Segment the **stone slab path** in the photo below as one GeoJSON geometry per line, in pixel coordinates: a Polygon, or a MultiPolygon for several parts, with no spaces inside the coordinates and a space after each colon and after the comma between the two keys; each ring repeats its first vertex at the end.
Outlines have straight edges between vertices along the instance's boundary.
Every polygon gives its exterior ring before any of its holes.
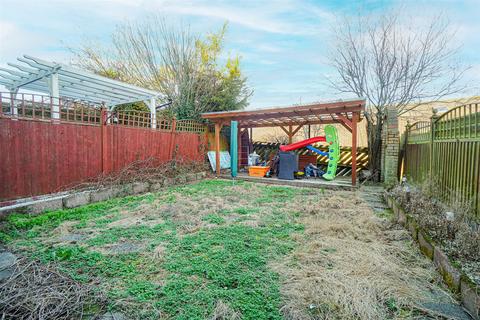
{"type": "MultiPolygon", "coordinates": [[[[468,320],[472,319],[458,303],[446,292],[438,290],[440,291],[434,293],[435,301],[430,301],[420,302],[419,307],[432,316],[448,319],[463,320],[468,320]]],[[[386,210],[390,210],[384,200],[383,196],[384,188],[381,186],[361,186],[358,191],[361,198],[371,207],[374,212],[379,213],[383,212],[386,210]]],[[[432,318],[424,318],[428,320],[432,318]]]]}

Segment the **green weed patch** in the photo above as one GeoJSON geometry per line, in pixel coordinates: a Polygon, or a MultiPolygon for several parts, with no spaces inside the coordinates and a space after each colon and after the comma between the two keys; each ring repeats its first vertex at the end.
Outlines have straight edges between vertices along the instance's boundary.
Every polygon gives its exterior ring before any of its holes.
{"type": "MultiPolygon", "coordinates": [[[[268,263],[285,255],[296,246],[290,235],[303,231],[303,225],[294,222],[298,214],[270,206],[272,202],[282,202],[304,194],[303,190],[290,188],[263,186],[260,193],[251,191],[252,184],[219,180],[207,180],[181,187],[175,186],[158,193],[114,199],[73,209],[55,211],[36,216],[16,214],[10,216],[0,233],[0,239],[27,255],[44,263],[55,263],[61,271],[82,282],[96,284],[111,300],[110,308],[127,314],[130,319],[157,319],[163,317],[174,319],[204,319],[210,317],[220,300],[247,319],[281,319],[280,309],[281,301],[278,275],[268,267],[268,263]],[[239,205],[226,211],[213,210],[196,220],[205,223],[190,233],[177,230],[185,224],[173,211],[169,214],[162,204],[173,205],[178,201],[200,202],[212,196],[238,197],[252,199],[254,206],[239,205]],[[136,217],[135,210],[145,210],[151,204],[151,209],[142,212],[142,222],[123,226],[111,226],[112,222],[128,217],[136,217]],[[240,223],[253,214],[261,222],[256,228],[240,223]],[[116,252],[114,248],[131,245],[139,250],[129,253],[116,252]],[[66,235],[79,237],[72,242],[58,240],[66,235]],[[229,214],[242,215],[243,219],[227,220],[229,214]]],[[[199,213],[193,210],[187,214],[195,215],[199,213]]]]}

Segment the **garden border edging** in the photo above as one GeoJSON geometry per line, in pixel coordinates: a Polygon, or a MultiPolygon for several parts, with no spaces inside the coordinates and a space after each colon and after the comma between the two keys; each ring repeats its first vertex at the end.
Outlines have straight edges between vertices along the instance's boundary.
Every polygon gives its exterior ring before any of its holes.
{"type": "Polygon", "coordinates": [[[452,263],[448,257],[432,239],[427,230],[422,229],[411,215],[407,213],[393,197],[385,195],[385,199],[389,207],[393,210],[395,221],[407,229],[414,240],[418,243],[419,247],[423,254],[433,261],[448,288],[454,292],[460,294],[462,305],[475,320],[480,320],[480,287],[475,284],[468,276],[452,263]]]}
{"type": "Polygon", "coordinates": [[[164,187],[171,185],[178,185],[201,180],[207,177],[207,171],[197,172],[178,176],[174,178],[166,178],[159,180],[140,182],[136,182],[120,185],[116,185],[90,190],[82,190],[77,192],[46,195],[41,199],[22,202],[0,208],[0,220],[5,218],[12,213],[21,213],[35,215],[48,211],[65,209],[69,209],[89,204],[108,200],[113,198],[150,192],[154,192],[158,191],[164,187]]]}

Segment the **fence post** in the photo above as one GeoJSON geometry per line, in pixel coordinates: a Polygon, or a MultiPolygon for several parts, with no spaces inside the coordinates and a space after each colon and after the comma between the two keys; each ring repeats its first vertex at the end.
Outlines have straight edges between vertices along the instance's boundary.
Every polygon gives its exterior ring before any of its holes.
{"type": "Polygon", "coordinates": [[[432,115],[430,119],[430,149],[429,170],[429,178],[432,177],[433,171],[433,163],[435,148],[434,149],[435,131],[435,127],[436,121],[438,118],[437,110],[434,108],[432,108],[432,115]]]}
{"type": "Polygon", "coordinates": [[[171,133],[169,151],[169,160],[173,160],[173,157],[175,142],[176,122],[176,119],[175,116],[172,120],[171,127],[171,133]]]}
{"type": "Polygon", "coordinates": [[[403,147],[400,148],[399,162],[398,175],[399,181],[402,181],[403,176],[405,171],[405,167],[407,162],[407,150],[408,142],[410,127],[410,122],[408,119],[407,122],[405,126],[405,129],[402,142],[403,142],[403,147]]]}
{"type": "Polygon", "coordinates": [[[106,109],[102,107],[101,112],[101,147],[102,169],[102,174],[105,175],[109,172],[109,166],[108,159],[109,161],[108,152],[108,139],[107,134],[108,136],[107,124],[108,116],[107,111],[106,109]]]}

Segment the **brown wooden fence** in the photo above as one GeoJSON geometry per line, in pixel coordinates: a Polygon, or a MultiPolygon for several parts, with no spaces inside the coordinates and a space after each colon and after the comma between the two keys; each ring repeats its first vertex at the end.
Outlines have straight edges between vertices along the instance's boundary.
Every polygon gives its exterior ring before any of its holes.
{"type": "Polygon", "coordinates": [[[204,161],[206,140],[205,126],[191,120],[157,119],[158,128],[152,129],[143,119],[147,115],[108,112],[97,108],[88,108],[76,106],[75,110],[71,108],[62,108],[60,118],[51,119],[50,107],[26,105],[20,105],[18,114],[14,115],[6,113],[0,114],[0,200],[4,200],[37,195],[55,192],[66,186],[70,186],[98,176],[120,170],[135,161],[153,158],[161,163],[171,160],[174,155],[178,159],[204,161]]]}
{"type": "MultiPolygon", "coordinates": [[[[352,157],[351,156],[351,147],[341,147],[340,152],[340,156],[338,164],[337,176],[342,176],[351,174],[352,157]]],[[[271,153],[276,153],[279,149],[280,143],[254,142],[253,145],[253,150],[260,155],[262,159],[268,159],[271,153]]],[[[357,171],[368,168],[368,148],[362,147],[357,147],[357,171]]],[[[317,164],[321,166],[326,166],[328,163],[328,157],[317,155],[317,164]]],[[[309,154],[315,154],[305,148],[298,149],[298,154],[302,155],[309,154]]],[[[320,144],[315,144],[314,146],[321,151],[328,152],[328,147],[320,144]]]]}
{"type": "Polygon", "coordinates": [[[448,203],[459,201],[470,203],[476,211],[476,215],[480,218],[480,109],[477,103],[457,107],[438,117],[435,114],[430,122],[418,122],[408,126],[403,137],[404,149],[404,174],[415,183],[421,183],[430,176],[441,192],[442,200],[448,203]]]}

